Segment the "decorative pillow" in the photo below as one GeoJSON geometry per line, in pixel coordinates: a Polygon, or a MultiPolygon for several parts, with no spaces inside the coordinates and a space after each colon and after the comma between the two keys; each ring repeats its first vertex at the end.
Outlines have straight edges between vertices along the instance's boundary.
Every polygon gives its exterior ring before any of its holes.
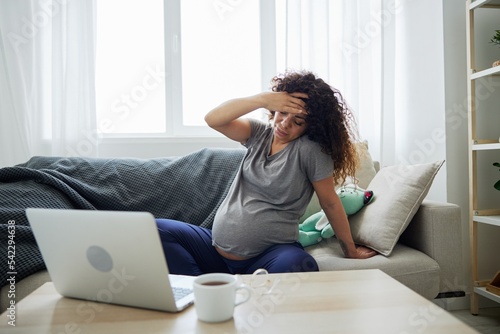
{"type": "Polygon", "coordinates": [[[353,238],[356,244],[367,246],[386,256],[390,255],[400,236],[409,224],[429,190],[436,175],[444,161],[438,161],[433,163],[414,165],[398,165],[382,168],[367,187],[377,195],[373,202],[357,214],[349,217],[353,238]]]}

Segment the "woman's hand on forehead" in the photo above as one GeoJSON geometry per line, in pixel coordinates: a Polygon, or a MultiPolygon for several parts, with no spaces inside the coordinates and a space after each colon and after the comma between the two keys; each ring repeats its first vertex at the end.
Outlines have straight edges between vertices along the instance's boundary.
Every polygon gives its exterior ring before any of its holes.
{"type": "Polygon", "coordinates": [[[264,95],[266,108],[271,111],[286,112],[297,114],[298,113],[306,113],[306,103],[302,99],[308,98],[307,94],[298,92],[293,93],[281,92],[271,92],[264,95]]]}

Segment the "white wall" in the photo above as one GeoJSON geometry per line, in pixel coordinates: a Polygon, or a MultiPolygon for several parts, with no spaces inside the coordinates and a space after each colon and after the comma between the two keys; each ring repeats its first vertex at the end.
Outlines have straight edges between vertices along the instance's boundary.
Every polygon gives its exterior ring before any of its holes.
{"type": "Polygon", "coordinates": [[[459,205],[462,209],[462,229],[463,251],[462,255],[464,266],[462,276],[462,281],[467,284],[466,290],[470,292],[470,268],[468,218],[468,148],[467,103],[466,60],[465,1],[459,2],[452,0],[445,0],[443,4],[444,36],[445,80],[445,95],[446,129],[447,188],[447,197],[449,202],[459,205]]]}
{"type": "Polygon", "coordinates": [[[233,148],[241,148],[242,146],[238,143],[225,138],[137,138],[124,139],[116,138],[103,140],[99,146],[99,157],[126,157],[149,158],[177,156],[181,156],[198,150],[204,148],[210,147],[233,148]]]}

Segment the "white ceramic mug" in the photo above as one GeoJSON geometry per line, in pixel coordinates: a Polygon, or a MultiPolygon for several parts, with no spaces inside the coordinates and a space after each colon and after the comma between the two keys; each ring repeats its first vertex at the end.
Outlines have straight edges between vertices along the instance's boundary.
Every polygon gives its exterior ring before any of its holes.
{"type": "Polygon", "coordinates": [[[193,285],[195,301],[195,308],[199,320],[206,322],[221,322],[226,321],[232,318],[235,306],[239,305],[249,300],[251,293],[251,289],[244,284],[238,282],[237,277],[231,274],[219,273],[202,274],[196,278],[193,285]],[[236,292],[242,289],[246,290],[246,294],[238,301],[236,301],[236,292]]]}

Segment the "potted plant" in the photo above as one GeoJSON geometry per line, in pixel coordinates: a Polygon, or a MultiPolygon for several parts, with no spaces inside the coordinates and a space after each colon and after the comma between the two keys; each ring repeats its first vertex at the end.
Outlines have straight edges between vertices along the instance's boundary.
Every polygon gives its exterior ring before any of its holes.
{"type": "MultiPolygon", "coordinates": [[[[500,191],[500,180],[498,180],[494,185],[495,188],[500,191]]],[[[492,164],[496,167],[500,167],[500,163],[496,162],[492,164]]]]}
{"type": "MultiPolygon", "coordinates": [[[[496,34],[494,35],[490,41],[490,42],[499,46],[500,46],[500,30],[495,30],[496,34]]],[[[494,67],[500,65],[500,60],[499,60],[495,62],[493,64],[494,67]]]]}

